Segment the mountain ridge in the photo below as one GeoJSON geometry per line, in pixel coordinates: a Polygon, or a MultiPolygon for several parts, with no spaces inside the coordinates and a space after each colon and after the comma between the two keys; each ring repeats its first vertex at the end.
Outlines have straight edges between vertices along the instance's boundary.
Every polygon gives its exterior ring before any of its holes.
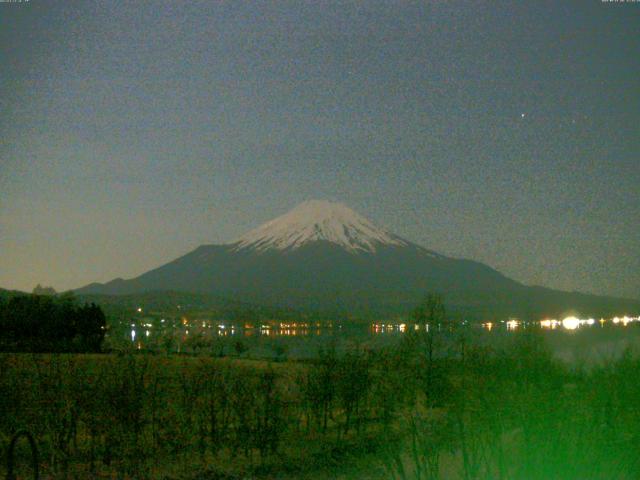
{"type": "Polygon", "coordinates": [[[120,295],[167,290],[220,295],[230,299],[277,307],[319,310],[359,311],[393,313],[409,311],[428,291],[442,293],[449,307],[463,311],[475,312],[478,317],[487,318],[510,316],[559,316],[569,312],[578,312],[587,315],[623,314],[621,310],[640,309],[640,301],[558,291],[541,287],[530,287],[507,277],[491,267],[473,260],[450,258],[408,241],[375,225],[341,204],[311,200],[249,232],[232,243],[217,245],[202,245],[182,256],[129,280],[118,278],[104,284],[91,284],[77,290],[81,294],[112,294],[120,295]]]}

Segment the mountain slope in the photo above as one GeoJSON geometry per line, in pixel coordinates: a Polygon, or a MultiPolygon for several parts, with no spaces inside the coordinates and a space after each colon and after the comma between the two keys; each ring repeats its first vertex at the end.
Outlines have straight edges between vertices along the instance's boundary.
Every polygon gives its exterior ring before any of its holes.
{"type": "Polygon", "coordinates": [[[527,287],[478,262],[450,258],[428,250],[381,229],[343,205],[326,202],[310,201],[248,233],[232,244],[222,245],[204,245],[175,260],[130,280],[117,279],[105,284],[91,284],[77,291],[83,294],[127,294],[166,290],[213,294],[240,301],[269,305],[319,310],[382,313],[406,312],[415,305],[426,292],[442,292],[451,310],[480,318],[497,318],[510,315],[527,316],[558,315],[571,311],[592,315],[622,314],[624,309],[640,308],[640,302],[561,292],[535,287],[527,287]]]}

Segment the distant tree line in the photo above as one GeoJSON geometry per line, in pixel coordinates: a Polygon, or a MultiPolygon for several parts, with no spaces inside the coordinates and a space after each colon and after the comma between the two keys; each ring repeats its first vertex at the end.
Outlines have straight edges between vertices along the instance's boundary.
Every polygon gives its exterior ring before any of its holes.
{"type": "Polygon", "coordinates": [[[53,296],[49,295],[19,295],[7,299],[0,298],[0,351],[11,352],[100,352],[106,328],[106,318],[100,307],[92,303],[80,305],[72,295],[53,296]]]}

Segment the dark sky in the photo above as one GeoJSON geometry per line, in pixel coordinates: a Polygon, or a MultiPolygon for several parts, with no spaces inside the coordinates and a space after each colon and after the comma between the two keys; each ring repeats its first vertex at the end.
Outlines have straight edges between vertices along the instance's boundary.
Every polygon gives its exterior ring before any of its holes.
{"type": "Polygon", "coordinates": [[[338,200],[391,231],[441,253],[479,260],[522,282],[559,288],[640,298],[640,3],[604,3],[599,0],[540,2],[214,2],[47,2],[0,3],[0,287],[31,290],[38,281],[61,289],[143,273],[203,243],[224,243],[309,198],[338,200]]]}

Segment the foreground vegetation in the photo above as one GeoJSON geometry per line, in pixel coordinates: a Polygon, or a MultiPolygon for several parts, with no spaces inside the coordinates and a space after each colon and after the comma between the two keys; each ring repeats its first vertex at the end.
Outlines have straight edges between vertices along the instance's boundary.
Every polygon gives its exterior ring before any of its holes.
{"type": "Polygon", "coordinates": [[[640,477],[640,464],[633,450],[640,439],[639,383],[640,359],[629,352],[616,360],[582,369],[554,359],[539,332],[525,331],[490,345],[470,341],[467,330],[448,324],[441,298],[431,295],[414,311],[415,326],[392,343],[337,345],[328,337],[312,360],[286,361],[285,345],[270,361],[242,358],[246,347],[238,340],[231,349],[219,341],[201,345],[200,336],[184,344],[188,355],[171,353],[172,349],[133,350],[130,341],[106,354],[79,352],[100,351],[105,330],[104,315],[96,305],[79,306],[71,297],[17,296],[0,304],[0,346],[8,352],[0,355],[0,477],[17,472],[25,479],[37,468],[44,478],[218,479],[223,478],[392,478],[397,480],[470,479],[628,479],[640,477]],[[14,452],[4,447],[21,432],[29,432],[37,447],[37,462],[23,435],[14,452]]]}
{"type": "MultiPolygon", "coordinates": [[[[617,361],[585,371],[555,361],[535,334],[514,335],[511,345],[498,350],[474,346],[455,334],[430,333],[423,330],[407,335],[395,346],[370,352],[356,347],[339,354],[327,347],[314,362],[264,362],[196,356],[136,355],[3,354],[0,360],[0,436],[4,447],[15,432],[26,428],[37,440],[42,473],[49,478],[337,478],[442,479],[533,479],[638,478],[640,468],[635,450],[640,434],[639,384],[640,360],[628,354],[617,361]]],[[[30,456],[23,442],[17,452],[17,464],[27,473],[30,456]]],[[[6,449],[2,448],[1,468],[7,464],[6,449]]]]}

